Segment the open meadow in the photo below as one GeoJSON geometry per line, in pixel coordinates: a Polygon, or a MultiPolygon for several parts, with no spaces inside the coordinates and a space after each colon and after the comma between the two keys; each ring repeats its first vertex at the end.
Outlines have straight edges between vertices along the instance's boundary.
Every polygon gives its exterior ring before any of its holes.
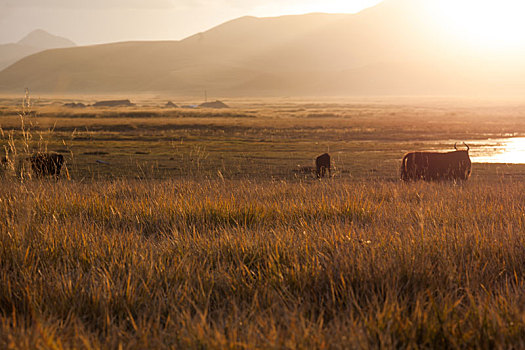
{"type": "MultiPolygon", "coordinates": [[[[474,163],[468,182],[404,183],[398,179],[402,154],[412,150],[452,150],[455,142],[474,142],[470,156],[483,153],[485,140],[525,135],[525,103],[506,101],[378,99],[309,101],[305,100],[231,100],[228,109],[163,108],[166,100],[137,98],[137,106],[113,108],[63,108],[72,97],[34,99],[30,108],[21,108],[21,99],[0,98],[1,138],[10,158],[22,157],[23,149],[56,151],[64,155],[66,168],[58,180],[15,176],[13,168],[5,167],[0,188],[0,348],[336,348],[525,348],[525,164],[474,163]],[[312,170],[314,157],[328,151],[334,163],[334,178],[315,179],[312,170]]],[[[74,100],[92,104],[92,98],[82,97],[74,100]]]]}

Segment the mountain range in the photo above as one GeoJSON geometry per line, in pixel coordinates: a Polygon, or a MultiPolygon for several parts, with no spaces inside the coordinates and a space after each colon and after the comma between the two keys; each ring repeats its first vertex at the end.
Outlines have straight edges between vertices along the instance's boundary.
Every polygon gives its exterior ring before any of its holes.
{"type": "Polygon", "coordinates": [[[49,49],[72,47],[76,44],[68,39],[53,35],[41,29],[38,29],[33,31],[16,43],[4,44],[0,45],[0,70],[1,70],[16,62],[22,58],[38,52],[49,49]]]}
{"type": "Polygon", "coordinates": [[[27,87],[34,92],[50,94],[81,93],[165,93],[183,95],[201,95],[204,90],[215,96],[248,96],[333,95],[478,94],[482,93],[513,94],[525,92],[525,82],[521,78],[525,72],[525,57],[504,58],[476,52],[442,33],[417,0],[388,0],[355,14],[312,14],[266,18],[242,17],[179,41],[123,42],[99,45],[48,50],[26,57],[0,72],[0,92],[18,92],[27,87]]]}

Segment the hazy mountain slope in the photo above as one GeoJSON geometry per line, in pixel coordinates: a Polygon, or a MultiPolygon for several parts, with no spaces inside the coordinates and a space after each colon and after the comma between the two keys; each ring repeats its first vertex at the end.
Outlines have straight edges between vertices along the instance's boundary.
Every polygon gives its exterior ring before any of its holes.
{"type": "Polygon", "coordinates": [[[76,46],[75,43],[68,39],[61,37],[53,35],[41,29],[38,29],[33,31],[19,41],[17,44],[25,46],[36,47],[34,48],[45,49],[58,48],[71,47],[76,46]]]}
{"type": "Polygon", "coordinates": [[[0,70],[14,63],[22,58],[47,49],[71,47],[75,46],[75,43],[67,39],[50,34],[42,30],[35,30],[16,43],[6,44],[0,45],[0,70]]]}
{"type": "Polygon", "coordinates": [[[25,86],[38,93],[112,93],[165,92],[183,94],[201,94],[204,89],[215,95],[308,95],[379,94],[416,94],[520,91],[525,85],[519,78],[525,66],[519,58],[514,62],[498,62],[489,57],[472,57],[466,49],[456,45],[448,38],[437,35],[440,30],[427,20],[429,16],[416,0],[389,0],[354,15],[343,14],[339,15],[315,14],[269,18],[242,17],[181,41],[149,42],[131,42],[51,50],[26,57],[0,73],[0,91],[9,92],[22,91],[25,86]]]}
{"type": "Polygon", "coordinates": [[[14,63],[23,57],[28,56],[41,50],[35,48],[17,44],[11,43],[13,44],[4,44],[0,45],[0,70],[1,70],[10,65],[14,63]]]}
{"type": "Polygon", "coordinates": [[[317,27],[338,19],[340,15],[312,15],[262,19],[251,17],[245,17],[226,23],[207,32],[198,34],[179,42],[129,42],[55,50],[51,50],[27,57],[0,73],[0,89],[11,91],[27,86],[35,91],[52,93],[56,92],[169,91],[185,93],[196,91],[200,93],[204,88],[213,87],[229,90],[241,82],[258,74],[260,67],[252,67],[245,57],[254,56],[292,40],[317,27]]]}

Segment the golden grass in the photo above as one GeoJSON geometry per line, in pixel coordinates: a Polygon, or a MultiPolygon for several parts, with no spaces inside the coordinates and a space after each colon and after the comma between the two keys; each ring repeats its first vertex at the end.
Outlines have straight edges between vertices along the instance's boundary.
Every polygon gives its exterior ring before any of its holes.
{"type": "MultiPolygon", "coordinates": [[[[397,179],[400,160],[405,152],[416,150],[452,150],[455,142],[525,135],[524,110],[519,102],[440,101],[416,99],[377,99],[312,101],[306,100],[237,100],[225,101],[234,108],[223,110],[204,109],[160,108],[167,100],[153,97],[131,98],[138,105],[133,107],[76,109],[62,107],[62,103],[70,101],[95,102],[86,98],[63,97],[62,101],[48,98],[35,99],[27,119],[33,121],[31,144],[38,148],[37,142],[43,139],[45,148],[63,153],[72,179],[99,178],[207,178],[290,179],[296,176],[299,169],[311,166],[316,156],[325,152],[332,154],[338,178],[354,178],[397,179]]],[[[0,145],[5,147],[9,142],[9,134],[15,140],[22,140],[20,133],[20,100],[0,99],[0,125],[4,133],[0,141],[0,145]]],[[[474,171],[474,176],[494,177],[493,167],[484,165],[474,171]]],[[[522,170],[514,167],[512,171],[523,174],[522,170]]],[[[19,142],[15,147],[20,150],[24,145],[19,142]]],[[[186,102],[172,99],[179,104],[186,102]]]]}
{"type": "Polygon", "coordinates": [[[63,181],[11,183],[0,190],[0,347],[22,348],[168,348],[373,348],[377,347],[430,348],[498,348],[523,347],[525,327],[524,306],[525,246],[524,183],[509,181],[490,182],[473,181],[462,185],[363,181],[353,182],[338,181],[300,182],[250,180],[150,181],[119,180],[84,183],[63,181]]]}
{"type": "Polygon", "coordinates": [[[398,180],[399,162],[405,150],[452,147],[454,141],[525,134],[524,108],[509,104],[483,105],[426,102],[410,103],[368,101],[232,101],[229,111],[162,109],[153,97],[133,108],[72,110],[61,107],[52,100],[40,100],[29,114],[20,112],[14,100],[0,100],[1,145],[26,154],[43,147],[64,153],[70,176],[55,181],[23,180],[5,170],[0,191],[0,348],[334,348],[525,348],[525,263],[525,210],[523,166],[473,164],[473,178],[465,183],[402,183],[398,180]],[[332,153],[336,177],[320,181],[296,170],[310,166],[315,156],[328,150],[332,153]],[[25,133],[19,132],[21,115],[31,123],[25,133]]]}

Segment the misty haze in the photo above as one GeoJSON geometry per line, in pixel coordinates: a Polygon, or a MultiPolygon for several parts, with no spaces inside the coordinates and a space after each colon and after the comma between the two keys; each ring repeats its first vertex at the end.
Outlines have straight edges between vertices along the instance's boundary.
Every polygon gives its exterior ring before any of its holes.
{"type": "Polygon", "coordinates": [[[524,348],[525,314],[522,299],[525,271],[525,23],[522,19],[525,7],[520,1],[428,0],[281,1],[99,0],[81,3],[62,0],[7,0],[0,4],[0,226],[0,348],[172,349],[201,348],[293,349],[362,348],[524,348]]]}

